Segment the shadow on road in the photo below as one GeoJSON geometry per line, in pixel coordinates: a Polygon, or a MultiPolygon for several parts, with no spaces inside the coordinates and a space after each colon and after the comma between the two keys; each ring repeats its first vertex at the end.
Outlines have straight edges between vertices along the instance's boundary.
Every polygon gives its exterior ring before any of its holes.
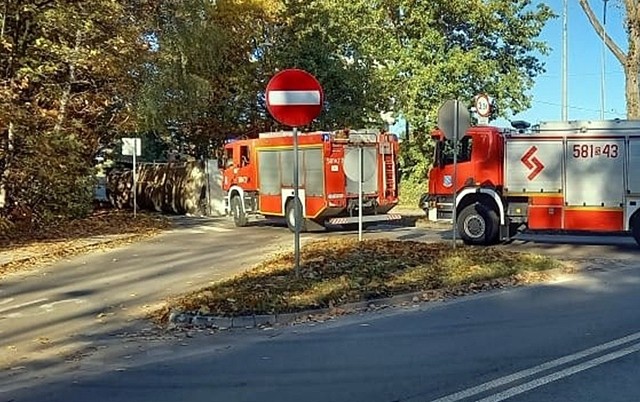
{"type": "MultiPolygon", "coordinates": [[[[573,281],[491,293],[491,297],[468,297],[461,303],[435,303],[416,308],[391,310],[386,313],[355,316],[324,326],[285,329],[270,337],[262,331],[254,331],[220,334],[175,348],[140,348],[143,338],[126,337],[127,327],[114,339],[136,350],[128,357],[122,354],[123,348],[110,355],[107,348],[87,351],[95,363],[82,365],[71,360],[67,363],[82,371],[82,377],[74,377],[70,371],[62,380],[47,378],[14,395],[8,394],[6,399],[26,402],[43,400],[68,402],[133,400],[148,401],[175,400],[204,401],[219,400],[250,401],[259,395],[262,400],[300,401],[343,400],[357,401],[386,400],[432,400],[436,397],[538,365],[555,358],[598,345],[637,330],[640,313],[637,308],[640,277],[637,269],[624,269],[623,265],[609,265],[604,271],[582,277],[573,281]],[[621,325],[624,320],[632,325],[621,325]]],[[[18,371],[0,376],[1,383],[30,381],[18,371]]]]}

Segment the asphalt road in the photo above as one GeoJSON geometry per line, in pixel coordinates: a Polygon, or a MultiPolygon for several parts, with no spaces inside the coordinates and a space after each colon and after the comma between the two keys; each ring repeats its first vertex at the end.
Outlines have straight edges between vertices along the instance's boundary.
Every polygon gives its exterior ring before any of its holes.
{"type": "MultiPolygon", "coordinates": [[[[201,287],[212,281],[228,277],[252,266],[271,252],[292,247],[292,236],[283,225],[261,221],[248,228],[235,229],[227,219],[177,219],[174,230],[149,241],[107,252],[77,257],[31,272],[13,275],[0,280],[0,362],[5,370],[0,376],[0,398],[22,387],[34,388],[51,378],[70,378],[80,372],[100,374],[123,361],[136,366],[155,359],[196,353],[195,366],[205,364],[196,357],[209,348],[209,339],[196,348],[185,346],[182,338],[135,338],[128,335],[145,331],[147,323],[138,319],[165,297],[201,287]]],[[[372,350],[354,347],[360,344],[360,330],[371,327],[358,325],[350,335],[349,325],[325,328],[323,333],[311,328],[307,335],[282,332],[282,339],[290,339],[281,347],[293,349],[285,360],[308,360],[314,364],[308,369],[319,374],[318,391],[331,384],[323,377],[338,379],[328,374],[334,366],[340,374],[352,369],[366,373],[350,382],[376,381],[377,376],[423,378],[420,373],[410,374],[404,367],[409,356],[394,358],[395,340],[403,340],[408,352],[413,338],[415,351],[424,343],[431,344],[435,340],[422,333],[432,330],[419,324],[424,319],[410,315],[391,316],[380,321],[390,332],[383,331],[374,336],[379,341],[361,344],[372,350]],[[370,369],[333,360],[346,357],[351,349],[363,355],[354,355],[354,361],[369,364],[370,369]],[[300,342],[307,346],[293,353],[300,342]],[[367,360],[364,355],[379,356],[374,360],[367,360]]],[[[631,238],[601,237],[539,237],[523,238],[503,247],[536,251],[587,262],[597,269],[612,269],[616,272],[627,269],[640,255],[631,238]]],[[[428,241],[451,239],[451,232],[444,230],[379,226],[366,232],[365,237],[388,237],[407,240],[428,241]]],[[[252,373],[254,360],[245,355],[235,356],[234,353],[222,353],[221,367],[237,367],[228,375],[212,370],[231,383],[245,384],[252,376],[242,374],[243,370],[252,373]],[[238,359],[251,364],[235,366],[229,362],[238,359]]],[[[181,372],[185,368],[169,365],[164,372],[154,362],[142,370],[159,382],[165,376],[183,379],[181,372]]],[[[255,333],[241,335],[242,351],[278,344],[264,341],[255,333]]],[[[334,230],[303,235],[303,241],[330,236],[357,236],[356,232],[334,230]]],[[[492,338],[488,333],[476,339],[468,334],[464,344],[439,345],[444,351],[468,346],[492,338]]],[[[254,350],[263,357],[256,368],[257,375],[267,375],[259,370],[274,352],[284,353],[284,349],[254,350]]],[[[292,390],[298,381],[316,383],[311,377],[295,377],[299,367],[283,365],[282,374],[292,370],[292,390]]],[[[260,388],[238,386],[220,395],[228,396],[236,392],[267,392],[260,388]]],[[[202,378],[188,388],[209,390],[208,381],[202,378]]],[[[434,349],[414,357],[443,359],[434,349]]],[[[175,393],[154,394],[160,400],[180,400],[175,393]]],[[[61,391],[74,401],[77,386],[61,391]]],[[[103,392],[114,386],[106,380],[105,386],[96,385],[103,392]]],[[[407,367],[412,370],[423,366],[421,360],[407,367]]],[[[439,311],[423,313],[447,316],[452,313],[439,311]]],[[[479,322],[494,322],[486,316],[479,322]]],[[[171,380],[170,384],[180,389],[179,383],[171,380]]],[[[145,400],[151,400],[148,393],[142,392],[145,400]]],[[[528,338],[518,334],[518,342],[528,338]]],[[[370,395],[359,388],[357,394],[370,395]]],[[[105,401],[110,393],[104,392],[105,401]]],[[[445,337],[434,343],[446,341],[445,337]]]]}
{"type": "Polygon", "coordinates": [[[432,401],[443,402],[466,401],[634,401],[640,389],[637,379],[640,374],[640,292],[640,267],[631,265],[625,268],[603,269],[557,283],[491,293],[444,303],[386,310],[313,325],[305,324],[268,331],[241,331],[192,338],[190,346],[167,348],[163,357],[155,358],[147,353],[131,360],[115,359],[99,368],[86,366],[83,374],[13,393],[10,397],[12,401],[232,401],[432,401]]]}
{"type": "Polygon", "coordinates": [[[277,251],[291,236],[281,228],[246,230],[240,235],[222,219],[176,219],[174,229],[150,240],[117,249],[71,258],[40,269],[6,276],[0,280],[0,368],[29,366],[48,367],[83,353],[88,348],[95,348],[96,341],[116,335],[137,322],[139,318],[167,297],[199,288],[217,280],[227,278],[253,266],[264,258],[266,253],[277,251]]]}

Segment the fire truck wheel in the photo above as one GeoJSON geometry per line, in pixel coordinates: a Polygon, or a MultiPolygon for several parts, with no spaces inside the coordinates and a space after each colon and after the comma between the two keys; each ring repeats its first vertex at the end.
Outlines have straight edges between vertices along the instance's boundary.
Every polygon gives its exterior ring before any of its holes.
{"type": "Polygon", "coordinates": [[[242,202],[239,196],[236,195],[231,198],[230,204],[235,226],[240,227],[246,226],[247,222],[247,216],[242,207],[242,202]]]}
{"type": "MultiPolygon", "coordinates": [[[[291,232],[295,232],[295,223],[296,219],[295,214],[295,208],[294,199],[291,199],[287,202],[285,210],[287,226],[291,232]]],[[[306,223],[306,219],[302,219],[300,226],[300,232],[307,232],[306,223]]],[[[302,205],[298,202],[300,206],[300,211],[302,211],[302,205]]]]}
{"type": "Polygon", "coordinates": [[[488,209],[479,203],[475,203],[464,208],[457,218],[457,229],[461,237],[465,244],[476,245],[489,245],[495,243],[498,238],[499,232],[499,221],[497,213],[493,209],[488,209]]]}
{"type": "Polygon", "coordinates": [[[632,234],[637,244],[640,246],[640,215],[636,214],[635,218],[633,219],[631,223],[632,229],[632,234]]]}

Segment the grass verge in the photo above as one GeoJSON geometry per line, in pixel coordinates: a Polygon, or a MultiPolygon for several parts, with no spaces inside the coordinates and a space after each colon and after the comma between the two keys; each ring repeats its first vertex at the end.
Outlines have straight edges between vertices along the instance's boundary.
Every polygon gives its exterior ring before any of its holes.
{"type": "Polygon", "coordinates": [[[361,243],[348,239],[330,239],[307,244],[302,248],[300,276],[295,275],[293,253],[280,254],[265,261],[253,269],[236,277],[171,300],[153,316],[161,322],[166,321],[170,311],[194,312],[224,316],[233,316],[259,314],[280,314],[342,305],[346,303],[383,298],[406,293],[437,290],[455,290],[456,294],[464,294],[466,290],[474,292],[504,285],[501,281],[490,281],[502,278],[510,278],[510,283],[522,283],[545,279],[544,271],[563,267],[561,263],[548,257],[526,253],[512,252],[497,248],[460,247],[453,250],[450,244],[386,240],[366,240],[361,243]]]}

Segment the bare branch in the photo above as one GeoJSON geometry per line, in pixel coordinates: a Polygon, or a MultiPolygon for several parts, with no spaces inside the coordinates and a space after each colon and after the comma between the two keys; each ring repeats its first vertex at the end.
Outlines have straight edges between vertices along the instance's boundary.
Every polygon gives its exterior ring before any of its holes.
{"type": "Polygon", "coordinates": [[[627,57],[625,53],[621,49],[609,35],[605,31],[604,27],[603,27],[591,8],[587,0],[578,0],[587,17],[589,21],[597,34],[602,40],[604,36],[605,43],[610,50],[622,65],[625,66],[627,57]]]}
{"type": "Polygon", "coordinates": [[[50,4],[54,2],[54,0],[46,0],[39,3],[35,2],[35,6],[38,8],[41,8],[50,4]]]}

